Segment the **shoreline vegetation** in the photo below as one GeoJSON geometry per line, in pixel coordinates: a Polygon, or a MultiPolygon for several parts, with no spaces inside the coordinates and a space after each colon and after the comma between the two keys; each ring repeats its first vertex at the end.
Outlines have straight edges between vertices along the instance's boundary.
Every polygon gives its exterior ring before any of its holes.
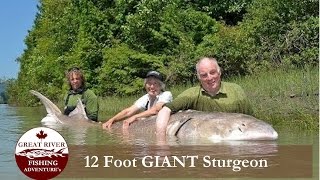
{"type": "MultiPolygon", "coordinates": [[[[243,77],[234,77],[229,79],[225,79],[225,81],[234,82],[243,87],[254,109],[254,116],[260,119],[270,123],[276,128],[285,129],[291,129],[314,132],[318,133],[319,129],[319,72],[317,67],[311,67],[313,68],[295,69],[278,69],[276,70],[264,71],[243,77]]],[[[99,120],[103,122],[124,108],[130,106],[140,96],[131,96],[123,97],[111,96],[109,97],[101,97],[99,100],[100,111],[99,120]]],[[[192,86],[191,84],[187,84],[166,88],[173,93],[174,98],[185,89],[192,86]]]]}
{"type": "MultiPolygon", "coordinates": [[[[245,76],[240,76],[223,79],[225,81],[237,83],[244,89],[252,105],[254,112],[254,116],[271,124],[277,129],[282,129],[299,130],[308,132],[319,133],[319,67],[306,67],[302,68],[281,68],[270,70],[264,70],[245,76]]],[[[142,94],[143,93],[129,96],[99,96],[99,121],[104,122],[126,107],[132,105],[142,94]]],[[[165,90],[170,90],[175,98],[182,92],[193,85],[191,83],[187,83],[183,85],[168,86],[165,90]]],[[[63,108],[63,102],[61,101],[56,102],[60,108],[63,108]]],[[[43,106],[39,101],[36,105],[43,106]]],[[[15,104],[9,104],[13,106],[15,104]]]]}

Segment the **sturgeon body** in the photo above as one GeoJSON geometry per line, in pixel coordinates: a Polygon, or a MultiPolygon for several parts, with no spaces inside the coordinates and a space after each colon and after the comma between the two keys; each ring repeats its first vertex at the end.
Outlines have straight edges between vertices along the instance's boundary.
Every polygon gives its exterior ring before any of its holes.
{"type": "MultiPolygon", "coordinates": [[[[207,139],[211,141],[230,140],[275,140],[278,138],[278,134],[271,125],[264,121],[258,119],[252,116],[238,113],[207,112],[194,111],[183,111],[171,115],[167,128],[167,136],[175,136],[181,139],[207,139]]],[[[37,91],[31,90],[30,92],[39,98],[44,105],[48,114],[41,122],[45,123],[49,122],[74,126],[80,125],[85,126],[97,125],[101,127],[101,124],[93,122],[87,118],[84,107],[79,99],[76,109],[67,116],[62,114],[58,107],[47,98],[37,91]]],[[[129,126],[128,133],[143,136],[153,135],[155,132],[155,128],[156,116],[152,116],[152,117],[141,119],[133,123],[129,126]]],[[[113,123],[111,128],[115,131],[122,131],[122,121],[113,123]]]]}

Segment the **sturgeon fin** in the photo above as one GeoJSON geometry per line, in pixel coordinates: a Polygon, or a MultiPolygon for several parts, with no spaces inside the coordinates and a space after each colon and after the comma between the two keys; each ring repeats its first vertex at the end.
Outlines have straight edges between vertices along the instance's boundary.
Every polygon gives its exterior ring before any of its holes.
{"type": "Polygon", "coordinates": [[[47,98],[43,95],[40,93],[34,90],[30,90],[30,94],[31,93],[39,98],[43,105],[45,106],[47,113],[54,116],[62,114],[59,108],[47,98]]]}
{"type": "Polygon", "coordinates": [[[165,132],[169,135],[172,135],[177,136],[179,132],[182,127],[183,126],[190,120],[193,118],[189,118],[187,119],[183,119],[179,121],[177,121],[173,124],[169,125],[167,128],[167,132],[165,132]]]}
{"type": "Polygon", "coordinates": [[[80,98],[78,98],[77,101],[77,105],[75,109],[71,112],[70,112],[69,116],[72,116],[80,114],[84,116],[82,117],[85,117],[85,119],[88,119],[87,114],[86,116],[85,108],[80,98]]]}

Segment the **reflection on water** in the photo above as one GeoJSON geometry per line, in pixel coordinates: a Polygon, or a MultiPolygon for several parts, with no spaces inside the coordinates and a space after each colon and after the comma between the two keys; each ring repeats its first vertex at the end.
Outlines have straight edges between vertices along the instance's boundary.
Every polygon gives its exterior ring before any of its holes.
{"type": "MultiPolygon", "coordinates": [[[[68,145],[134,145],[140,147],[134,151],[134,155],[138,157],[141,156],[158,154],[163,155],[176,155],[183,152],[180,148],[179,151],[173,151],[172,147],[188,146],[193,148],[195,152],[209,153],[207,148],[201,149],[200,145],[211,146],[212,148],[223,147],[223,149],[219,149],[219,151],[214,151],[215,155],[231,155],[239,157],[249,157],[253,158],[268,155],[272,156],[277,154],[279,145],[290,145],[305,144],[303,145],[313,144],[314,151],[319,152],[318,135],[293,131],[278,131],[279,135],[279,139],[276,141],[225,141],[214,143],[204,140],[192,140],[188,141],[175,138],[167,138],[167,144],[162,146],[154,146],[157,144],[155,135],[145,136],[132,136],[129,134],[124,134],[117,132],[110,132],[103,130],[100,126],[84,128],[80,127],[75,127],[55,126],[54,128],[64,137],[68,145]],[[159,149],[149,149],[150,145],[158,148],[159,149]]],[[[1,129],[0,140],[1,145],[0,152],[0,179],[25,179],[25,177],[17,167],[14,158],[14,151],[16,143],[22,134],[32,128],[42,126],[40,120],[46,115],[44,108],[18,108],[5,105],[0,105],[0,131],[1,129]]]]}
{"type": "MultiPolygon", "coordinates": [[[[0,131],[0,145],[1,143],[0,152],[0,175],[1,179],[26,179],[22,173],[18,168],[14,159],[14,155],[15,149],[16,144],[23,132],[22,127],[21,120],[25,118],[23,115],[19,115],[16,108],[5,105],[0,104],[0,124],[1,122],[0,131]]],[[[26,129],[31,127],[29,126],[25,128],[26,129]]]]}

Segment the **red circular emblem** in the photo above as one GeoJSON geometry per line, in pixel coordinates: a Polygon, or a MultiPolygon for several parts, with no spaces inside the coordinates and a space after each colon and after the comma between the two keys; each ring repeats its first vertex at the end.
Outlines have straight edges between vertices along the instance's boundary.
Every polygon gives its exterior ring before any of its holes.
{"type": "Polygon", "coordinates": [[[16,162],[18,166],[23,173],[30,178],[37,179],[50,179],[55,177],[61,173],[65,167],[67,163],[68,159],[68,149],[67,144],[63,137],[59,133],[52,129],[44,127],[38,127],[30,130],[23,134],[17,143],[15,152],[15,156],[16,162]]]}

